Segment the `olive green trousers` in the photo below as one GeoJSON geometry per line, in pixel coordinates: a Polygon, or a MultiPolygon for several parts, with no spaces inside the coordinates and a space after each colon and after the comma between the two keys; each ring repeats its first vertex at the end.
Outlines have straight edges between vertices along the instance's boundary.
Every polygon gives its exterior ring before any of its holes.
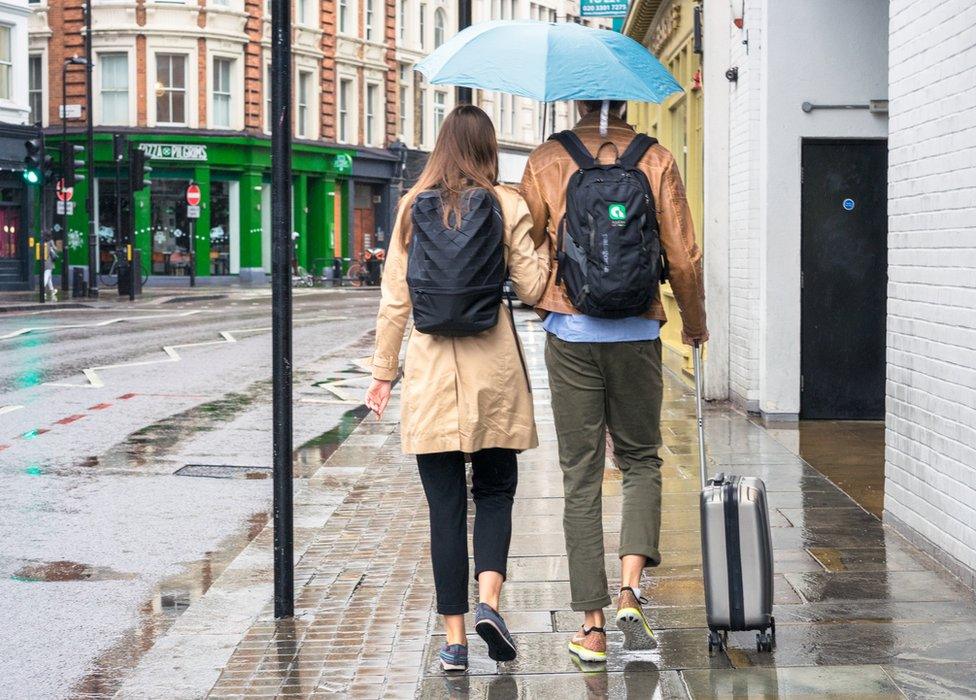
{"type": "Polygon", "coordinates": [[[663,386],[660,340],[610,343],[576,343],[563,341],[548,333],[545,352],[560,461],[564,479],[564,530],[569,566],[573,611],[599,610],[610,605],[605,560],[602,506],[607,429],[613,439],[614,453],[620,471],[622,507],[618,555],[644,555],[649,567],[660,564],[659,541],[661,517],[661,460],[658,455],[661,442],[660,420],[663,386]]]}

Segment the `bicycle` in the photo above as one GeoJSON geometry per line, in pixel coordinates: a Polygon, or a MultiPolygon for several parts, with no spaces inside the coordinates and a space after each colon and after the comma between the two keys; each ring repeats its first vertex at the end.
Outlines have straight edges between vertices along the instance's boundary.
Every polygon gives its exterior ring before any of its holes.
{"type": "Polygon", "coordinates": [[[365,249],[357,260],[348,266],[347,277],[352,287],[375,286],[379,284],[380,273],[378,272],[375,279],[372,278],[370,267],[371,263],[380,266],[380,271],[385,257],[385,250],[382,248],[365,249]]]}
{"type": "MultiPolygon", "coordinates": [[[[120,266],[120,259],[117,251],[114,250],[109,253],[112,257],[112,262],[107,273],[99,273],[99,281],[102,286],[111,287],[117,286],[118,282],[118,273],[120,266]]],[[[150,271],[145,264],[141,264],[142,284],[146,284],[150,275],[150,271]]]]}

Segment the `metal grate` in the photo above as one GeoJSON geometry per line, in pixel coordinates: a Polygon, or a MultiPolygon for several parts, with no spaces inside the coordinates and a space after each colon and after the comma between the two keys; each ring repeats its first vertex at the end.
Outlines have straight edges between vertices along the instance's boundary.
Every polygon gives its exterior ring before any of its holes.
{"type": "Polygon", "coordinates": [[[265,479],[271,476],[271,467],[255,466],[221,465],[189,464],[175,471],[175,475],[182,476],[231,479],[265,479]]]}

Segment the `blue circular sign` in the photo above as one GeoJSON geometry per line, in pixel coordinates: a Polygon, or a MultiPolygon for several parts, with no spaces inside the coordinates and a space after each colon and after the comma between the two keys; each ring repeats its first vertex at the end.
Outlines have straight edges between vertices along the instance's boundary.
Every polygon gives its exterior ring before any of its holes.
{"type": "Polygon", "coordinates": [[[843,208],[847,211],[852,211],[855,207],[855,201],[851,198],[845,198],[842,203],[843,208]]]}

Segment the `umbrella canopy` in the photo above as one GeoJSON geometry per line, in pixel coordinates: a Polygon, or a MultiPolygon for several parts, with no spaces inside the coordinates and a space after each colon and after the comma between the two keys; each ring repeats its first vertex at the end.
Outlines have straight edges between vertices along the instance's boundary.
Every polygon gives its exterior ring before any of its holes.
{"type": "Polygon", "coordinates": [[[626,100],[661,102],[669,95],[683,90],[675,79],[647,49],[632,39],[614,31],[591,28],[573,23],[552,23],[529,21],[492,21],[471,26],[454,36],[417,65],[416,69],[434,84],[445,84],[505,92],[547,102],[566,100],[626,100]]]}

